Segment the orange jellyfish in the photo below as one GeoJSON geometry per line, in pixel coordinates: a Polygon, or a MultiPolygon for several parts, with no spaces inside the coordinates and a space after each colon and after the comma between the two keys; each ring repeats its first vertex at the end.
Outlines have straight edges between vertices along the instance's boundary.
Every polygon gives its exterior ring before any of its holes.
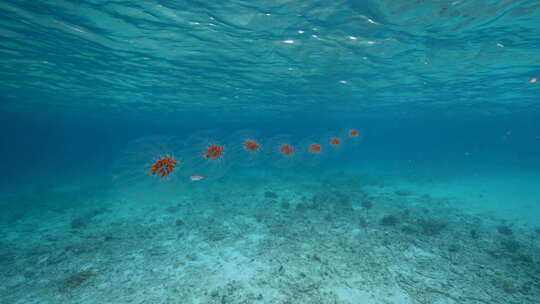
{"type": "Polygon", "coordinates": [[[350,131],[349,129],[349,136],[352,137],[358,137],[359,135],[359,131],[355,129],[351,129],[350,131]]]}
{"type": "Polygon", "coordinates": [[[173,172],[175,168],[178,163],[173,157],[167,156],[165,156],[160,159],[156,160],[151,166],[149,170],[149,174],[152,175],[156,175],[162,178],[164,178],[168,176],[173,172]]]}
{"type": "Polygon", "coordinates": [[[216,159],[220,158],[223,154],[224,151],[223,146],[217,145],[210,145],[207,149],[207,150],[204,156],[207,159],[216,159]]]}
{"type": "Polygon", "coordinates": [[[298,162],[302,164],[302,166],[313,166],[318,165],[321,161],[325,159],[329,156],[326,150],[328,148],[323,143],[327,141],[325,137],[316,136],[312,136],[304,139],[298,144],[298,150],[296,154],[298,162]]]}
{"type": "Polygon", "coordinates": [[[264,157],[263,157],[267,143],[263,140],[261,135],[256,130],[245,129],[234,132],[227,139],[220,139],[220,142],[223,142],[227,144],[227,156],[230,160],[229,163],[243,167],[250,167],[264,162],[264,157]]]}
{"type": "Polygon", "coordinates": [[[282,168],[288,168],[297,165],[301,159],[302,156],[307,152],[309,145],[303,145],[295,140],[288,134],[281,134],[273,137],[263,146],[268,147],[272,147],[264,151],[264,163],[267,163],[269,161],[277,167],[282,168]]]}
{"type": "Polygon", "coordinates": [[[253,140],[247,140],[245,143],[245,149],[250,150],[248,151],[254,152],[258,151],[260,147],[260,144],[253,140]]]}
{"type": "MultiPolygon", "coordinates": [[[[221,178],[230,168],[232,164],[231,159],[235,154],[230,145],[223,139],[221,135],[213,131],[208,131],[204,130],[198,132],[183,140],[181,154],[183,155],[182,172],[186,173],[186,180],[193,181],[198,179],[200,180],[203,175],[205,180],[213,180],[221,178]]],[[[243,147],[243,143],[237,147],[243,147]]]]}
{"type": "Polygon", "coordinates": [[[279,149],[282,155],[287,156],[289,156],[295,153],[295,151],[293,147],[289,145],[282,145],[279,149]]]}
{"type": "Polygon", "coordinates": [[[536,83],[538,79],[536,77],[532,77],[534,78],[531,78],[529,82],[532,84],[536,83]]]}
{"type": "Polygon", "coordinates": [[[330,142],[332,146],[337,147],[341,144],[341,140],[339,138],[335,137],[334,137],[332,138],[331,138],[330,142]]]}

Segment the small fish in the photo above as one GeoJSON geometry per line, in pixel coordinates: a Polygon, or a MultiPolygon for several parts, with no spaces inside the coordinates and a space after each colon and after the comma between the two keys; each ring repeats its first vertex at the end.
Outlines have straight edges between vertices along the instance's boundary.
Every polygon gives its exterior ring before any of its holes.
{"type": "Polygon", "coordinates": [[[190,177],[191,182],[192,181],[199,181],[205,179],[207,176],[196,174],[192,175],[190,177]]]}

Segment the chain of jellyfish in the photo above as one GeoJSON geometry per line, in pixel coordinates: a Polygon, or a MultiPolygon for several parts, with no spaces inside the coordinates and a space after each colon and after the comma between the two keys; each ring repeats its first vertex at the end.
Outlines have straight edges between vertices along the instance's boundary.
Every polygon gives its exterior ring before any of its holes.
{"type": "MultiPolygon", "coordinates": [[[[167,155],[156,160],[150,165],[149,174],[161,178],[165,178],[172,174],[175,168],[180,163],[174,157],[167,155]]],[[[224,147],[220,145],[209,145],[204,154],[204,159],[217,159],[221,158],[224,152],[224,147]]],[[[296,151],[292,145],[284,144],[278,147],[279,152],[285,157],[293,155],[296,151]]],[[[260,144],[254,140],[248,139],[243,145],[246,150],[253,152],[257,152],[260,148],[260,144]]],[[[317,143],[311,143],[308,150],[312,153],[317,154],[321,152],[321,145],[317,143]]],[[[341,144],[341,139],[337,137],[330,138],[330,144],[337,147],[341,144]]],[[[359,137],[359,130],[353,129],[348,131],[349,137],[359,137]]],[[[199,180],[205,177],[201,175],[193,175],[189,178],[193,180],[199,180]]]]}

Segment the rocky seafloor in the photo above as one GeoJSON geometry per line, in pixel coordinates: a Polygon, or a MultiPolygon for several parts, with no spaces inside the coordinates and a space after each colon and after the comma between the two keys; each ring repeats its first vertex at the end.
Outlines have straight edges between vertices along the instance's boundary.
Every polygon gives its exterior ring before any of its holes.
{"type": "Polygon", "coordinates": [[[540,228],[485,215],[466,213],[455,207],[453,199],[422,193],[371,177],[341,175],[316,178],[288,179],[284,177],[264,178],[228,178],[210,183],[201,182],[176,193],[160,192],[147,196],[123,195],[123,190],[100,187],[67,191],[41,189],[2,198],[0,221],[0,302],[5,304],[86,303],[292,303],[359,303],[484,304],[537,303],[540,298],[540,228]]]}

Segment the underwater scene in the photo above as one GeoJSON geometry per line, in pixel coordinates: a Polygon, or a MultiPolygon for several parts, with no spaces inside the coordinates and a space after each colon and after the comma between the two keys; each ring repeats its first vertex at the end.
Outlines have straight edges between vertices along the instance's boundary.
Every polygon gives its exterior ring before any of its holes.
{"type": "Polygon", "coordinates": [[[178,0],[0,0],[0,157],[0,304],[114,303],[169,304],[540,304],[540,57],[540,0],[270,0],[200,1],[178,0]]]}

